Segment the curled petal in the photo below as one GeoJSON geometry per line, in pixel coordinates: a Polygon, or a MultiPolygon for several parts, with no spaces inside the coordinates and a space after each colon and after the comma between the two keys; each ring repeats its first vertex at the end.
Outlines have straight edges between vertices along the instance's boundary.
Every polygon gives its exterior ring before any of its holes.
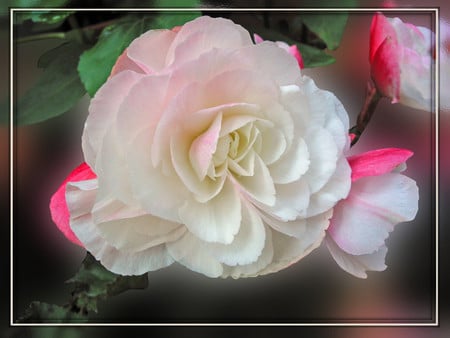
{"type": "Polygon", "coordinates": [[[66,237],[67,239],[80,246],[84,246],[79,240],[70,227],[70,214],[67,206],[66,197],[66,187],[67,183],[93,179],[97,177],[86,163],[82,163],[71,172],[51,198],[50,203],[50,211],[52,219],[59,229],[66,237]]]}

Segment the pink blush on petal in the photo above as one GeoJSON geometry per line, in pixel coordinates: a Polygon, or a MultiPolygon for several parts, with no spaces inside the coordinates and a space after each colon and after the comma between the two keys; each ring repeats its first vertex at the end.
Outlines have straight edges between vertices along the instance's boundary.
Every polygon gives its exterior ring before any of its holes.
{"type": "Polygon", "coordinates": [[[66,186],[68,182],[76,182],[96,178],[96,176],[85,162],[74,169],[68,176],[51,198],[50,203],[50,211],[52,219],[59,229],[69,240],[78,245],[83,247],[83,245],[75,235],[70,227],[70,214],[67,206],[65,194],[66,190],[66,186]]]}
{"type": "Polygon", "coordinates": [[[138,64],[128,57],[127,50],[126,48],[124,51],[119,57],[114,65],[112,69],[109,77],[111,77],[125,70],[130,70],[139,73],[145,74],[147,72],[142,68],[138,65],[138,64]]]}
{"type": "Polygon", "coordinates": [[[412,151],[404,149],[392,148],[386,148],[367,152],[362,154],[349,157],[348,160],[352,170],[351,178],[353,182],[361,178],[369,176],[376,176],[391,172],[393,170],[398,166],[406,161],[410,157],[414,154],[412,151]]]}
{"type": "Polygon", "coordinates": [[[399,63],[403,47],[398,45],[397,41],[391,37],[389,35],[378,48],[372,60],[371,69],[372,76],[379,90],[385,95],[392,98],[392,103],[398,102],[400,98],[400,65],[399,63]]]}

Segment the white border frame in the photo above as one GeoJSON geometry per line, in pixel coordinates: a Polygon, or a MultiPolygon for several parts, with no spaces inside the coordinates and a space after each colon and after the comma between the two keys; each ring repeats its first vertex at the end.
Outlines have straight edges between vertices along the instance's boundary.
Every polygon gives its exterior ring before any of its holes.
{"type": "Polygon", "coordinates": [[[439,29],[440,7],[410,8],[316,8],[224,8],[203,7],[199,8],[10,8],[10,117],[9,129],[10,135],[10,327],[28,326],[43,327],[86,326],[90,327],[127,326],[133,327],[140,326],[178,326],[182,327],[201,326],[221,327],[228,326],[273,326],[334,327],[436,327],[440,326],[439,317],[439,63],[440,59],[439,48],[440,34],[439,29]],[[434,16],[436,56],[435,79],[434,83],[435,93],[434,111],[435,115],[435,194],[436,201],[435,210],[435,288],[434,322],[400,323],[371,322],[325,323],[15,323],[13,316],[13,290],[13,270],[14,263],[13,256],[13,214],[14,206],[13,201],[14,179],[14,121],[13,116],[14,108],[13,104],[14,100],[14,39],[13,28],[14,16],[15,12],[38,11],[70,11],[123,11],[158,12],[163,11],[182,12],[195,11],[234,12],[257,11],[274,12],[278,11],[293,12],[307,11],[316,12],[322,11],[333,12],[397,12],[428,12],[434,16]]]}

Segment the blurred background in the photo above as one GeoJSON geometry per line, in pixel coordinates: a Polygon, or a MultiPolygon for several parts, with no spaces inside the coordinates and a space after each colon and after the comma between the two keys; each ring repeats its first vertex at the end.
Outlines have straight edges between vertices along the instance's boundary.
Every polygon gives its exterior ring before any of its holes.
{"type": "MultiPolygon", "coordinates": [[[[439,116],[399,105],[384,99],[379,105],[374,117],[358,143],[352,149],[352,154],[387,147],[407,148],[414,152],[405,174],[417,181],[420,193],[419,211],[414,221],[398,225],[388,240],[387,271],[371,272],[365,281],[347,274],[338,267],[323,246],[291,267],[275,274],[251,279],[210,279],[177,265],[149,274],[149,289],[126,292],[101,304],[94,321],[105,323],[320,323],[328,322],[397,323],[433,322],[435,314],[435,222],[437,209],[434,158],[435,119],[439,117],[439,171],[440,323],[440,328],[401,327],[299,328],[299,332],[317,335],[333,333],[334,337],[450,337],[449,253],[449,212],[446,205],[450,195],[450,160],[448,156],[450,112],[442,112],[439,116]]],[[[48,205],[51,196],[70,171],[83,161],[80,140],[90,98],[86,96],[68,113],[42,123],[15,129],[14,185],[14,307],[13,318],[17,319],[34,299],[62,305],[70,296],[70,287],[64,283],[76,272],[85,254],[84,250],[66,240],[51,221],[48,205]]],[[[337,60],[333,65],[305,70],[305,74],[311,76],[320,88],[333,91],[347,109],[352,126],[364,100],[365,87],[369,76],[368,41],[372,12],[351,13],[339,48],[333,54],[337,60]]],[[[1,306],[1,326],[9,324],[9,270],[9,185],[9,130],[3,124],[0,128],[0,157],[1,214],[5,220],[1,232],[2,243],[1,306]]],[[[16,45],[14,67],[15,89],[18,96],[30,88],[42,71],[36,67],[39,55],[58,45],[58,41],[44,40],[16,45]]],[[[359,1],[361,7],[378,7],[384,5],[415,8],[440,6],[442,17],[450,21],[450,7],[446,1],[406,1],[359,1]]],[[[0,22],[0,36],[4,49],[0,55],[1,89],[1,103],[8,97],[9,56],[7,52],[8,34],[8,19],[3,17],[0,22]]],[[[223,7],[302,7],[302,1],[221,1],[223,7]]],[[[12,329],[4,331],[6,337],[49,336],[58,332],[76,335],[79,329],[67,328],[34,333],[26,329],[12,329]]],[[[404,21],[434,29],[431,15],[398,11],[386,16],[398,16],[404,21]]],[[[192,328],[189,332],[198,336],[229,336],[235,329],[222,327],[192,328]]],[[[123,330],[112,328],[83,328],[83,335],[123,336],[123,330]]],[[[245,27],[254,17],[252,11],[224,14],[245,27]]],[[[274,334],[274,328],[250,328],[248,337],[264,337],[274,334]]],[[[274,12],[270,18],[281,25],[289,25],[291,13],[274,12]]],[[[163,329],[153,328],[156,334],[173,334],[177,328],[163,329]]]]}

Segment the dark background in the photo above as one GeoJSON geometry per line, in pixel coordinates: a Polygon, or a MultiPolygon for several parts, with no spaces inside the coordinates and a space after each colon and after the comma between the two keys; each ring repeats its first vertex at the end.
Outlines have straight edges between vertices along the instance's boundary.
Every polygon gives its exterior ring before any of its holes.
{"type": "MultiPolygon", "coordinates": [[[[250,279],[210,279],[177,265],[150,274],[148,290],[130,291],[100,304],[99,313],[93,320],[106,323],[129,322],[162,323],[259,323],[384,322],[424,322],[433,318],[435,290],[434,233],[436,207],[434,185],[433,152],[435,115],[390,103],[385,99],[380,105],[367,130],[352,152],[359,153],[367,150],[388,147],[403,147],[413,150],[415,154],[408,162],[407,175],[417,181],[420,193],[419,213],[414,221],[398,225],[388,240],[387,271],[370,273],[367,280],[357,279],[340,270],[323,246],[295,265],[276,274],[250,279]]],[[[62,304],[68,299],[70,287],[63,283],[76,272],[85,252],[66,240],[51,221],[48,209],[49,199],[70,170],[82,161],[80,138],[89,100],[85,97],[73,111],[60,117],[32,126],[15,129],[14,196],[14,319],[20,316],[32,300],[62,304]]],[[[338,337],[446,337],[450,335],[449,273],[447,269],[450,255],[447,243],[449,239],[447,200],[450,196],[450,162],[448,158],[450,112],[440,113],[440,216],[440,272],[440,328],[374,328],[296,328],[300,334],[331,334],[338,337]]],[[[314,78],[320,88],[332,90],[345,106],[353,123],[364,98],[364,91],[369,72],[367,57],[369,27],[372,14],[351,14],[340,48],[334,54],[338,61],[332,65],[304,72],[314,78]]],[[[0,174],[2,228],[0,298],[1,327],[9,326],[9,158],[9,129],[2,126],[0,130],[0,147],[1,163],[0,174]]],[[[37,57],[57,43],[48,41],[23,44],[16,49],[15,76],[19,95],[32,85],[41,70],[36,68],[37,57]]],[[[212,336],[233,334],[235,328],[227,327],[183,328],[185,334],[212,336]]],[[[406,21],[430,27],[432,17],[427,14],[396,14],[406,21]]],[[[84,328],[86,334],[113,336],[123,336],[125,328],[84,328]]],[[[271,336],[276,329],[251,327],[245,336],[271,336]]],[[[4,332],[6,337],[31,336],[32,332],[25,329],[14,328],[4,332]]],[[[447,2],[426,1],[428,7],[441,5],[442,17],[450,18],[447,2]]],[[[8,53],[1,53],[0,73],[8,75],[9,59],[8,53]]],[[[174,335],[181,328],[151,328],[154,334],[174,335]]],[[[245,25],[252,17],[248,14],[233,14],[232,19],[245,25]]],[[[418,1],[396,1],[397,5],[418,7],[423,4],[418,1]]],[[[1,40],[8,41],[8,23],[2,21],[1,40]]],[[[259,2],[239,1],[240,7],[265,6],[259,2]]],[[[0,86],[5,97],[8,90],[8,79],[6,75],[0,86]]],[[[277,7],[298,6],[298,2],[276,2],[277,7]]],[[[380,6],[381,2],[361,2],[371,6],[380,6]]]]}

